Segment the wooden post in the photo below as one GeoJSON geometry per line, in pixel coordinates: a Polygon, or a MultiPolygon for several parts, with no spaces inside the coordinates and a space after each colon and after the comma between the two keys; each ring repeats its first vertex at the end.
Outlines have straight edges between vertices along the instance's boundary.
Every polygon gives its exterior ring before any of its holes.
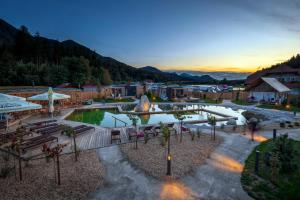
{"type": "Polygon", "coordinates": [[[260,151],[257,150],[256,152],[255,161],[255,174],[258,174],[259,172],[259,161],[260,151]]]}
{"type": "Polygon", "coordinates": [[[213,138],[215,142],[216,137],[215,139],[215,125],[214,123],[213,129],[214,133],[213,138]]]}
{"type": "Polygon", "coordinates": [[[74,146],[75,158],[76,163],[78,159],[77,158],[77,152],[76,139],[76,135],[74,132],[73,135],[74,146]]]}
{"type": "Polygon", "coordinates": [[[60,169],[59,156],[59,152],[57,152],[57,169],[58,181],[58,185],[62,184],[61,183],[60,176],[60,169]]]}
{"type": "Polygon", "coordinates": [[[180,144],[182,141],[182,128],[183,120],[181,120],[180,125],[180,144]]]}
{"type": "Polygon", "coordinates": [[[19,155],[18,158],[19,156],[19,178],[21,182],[22,180],[22,162],[21,158],[20,147],[18,151],[19,155]]]}
{"type": "Polygon", "coordinates": [[[135,133],[136,131],[135,144],[135,148],[138,149],[138,130],[136,125],[136,129],[135,133]]]}

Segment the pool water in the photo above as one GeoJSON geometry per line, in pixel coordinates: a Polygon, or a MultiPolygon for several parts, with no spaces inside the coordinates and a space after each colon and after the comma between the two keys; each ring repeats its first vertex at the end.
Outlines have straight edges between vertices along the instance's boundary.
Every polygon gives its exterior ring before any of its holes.
{"type": "MultiPolygon", "coordinates": [[[[124,114],[119,112],[117,108],[97,108],[95,109],[86,109],[76,110],[70,115],[65,119],[69,120],[87,123],[104,127],[120,127],[124,126],[128,126],[133,125],[129,114],[124,114]],[[123,121],[115,120],[114,117],[119,119],[123,121]]],[[[164,123],[179,122],[175,113],[164,113],[156,114],[152,113],[152,114],[141,115],[137,115],[137,125],[156,124],[162,122],[164,123]]],[[[219,106],[200,106],[203,108],[235,117],[238,117],[237,124],[240,125],[244,124],[246,120],[242,115],[243,110],[239,110],[235,111],[230,108],[227,108],[219,106]]],[[[182,115],[185,119],[182,121],[201,120],[206,120],[210,116],[214,116],[217,118],[222,118],[221,116],[215,115],[207,112],[201,111],[187,111],[182,113],[182,115]]],[[[171,110],[169,106],[163,105],[153,105],[150,111],[152,112],[161,111],[171,110]]],[[[193,109],[197,109],[199,105],[188,105],[184,106],[176,107],[176,109],[187,110],[193,109]]],[[[217,122],[217,126],[220,126],[222,124],[226,124],[226,122],[217,122]]]]}

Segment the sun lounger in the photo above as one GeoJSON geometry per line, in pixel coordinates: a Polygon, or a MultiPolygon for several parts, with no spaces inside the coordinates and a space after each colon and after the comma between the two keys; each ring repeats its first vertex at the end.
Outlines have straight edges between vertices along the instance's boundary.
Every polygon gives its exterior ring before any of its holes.
{"type": "Polygon", "coordinates": [[[72,130],[78,130],[88,126],[84,125],[80,125],[72,128],[74,129],[72,130]]]}
{"type": "Polygon", "coordinates": [[[75,130],[75,134],[77,135],[85,132],[93,129],[95,132],[95,128],[90,126],[85,127],[80,129],[75,130]]]}
{"type": "Polygon", "coordinates": [[[38,132],[42,134],[44,135],[45,134],[52,134],[61,130],[61,127],[59,126],[55,126],[57,127],[52,127],[46,130],[42,130],[38,132]]]}
{"type": "Polygon", "coordinates": [[[56,125],[48,127],[41,129],[36,130],[35,132],[39,133],[43,133],[43,132],[58,128],[59,127],[56,123],[56,125]]]}
{"type": "Polygon", "coordinates": [[[120,130],[111,130],[111,143],[112,145],[113,141],[119,141],[121,144],[121,139],[120,130]]]}
{"type": "Polygon", "coordinates": [[[41,146],[43,144],[48,143],[46,142],[51,142],[55,140],[58,142],[58,138],[56,137],[51,136],[47,137],[44,137],[46,138],[42,139],[29,143],[26,144],[21,146],[21,148],[23,152],[28,149],[35,148],[41,146]]]}
{"type": "Polygon", "coordinates": [[[40,125],[47,124],[55,122],[57,122],[57,120],[45,120],[47,121],[43,121],[32,123],[32,125],[40,125]]]}
{"type": "Polygon", "coordinates": [[[55,123],[51,123],[51,124],[42,125],[38,125],[29,129],[32,131],[35,131],[39,129],[42,129],[50,127],[56,126],[59,124],[55,123]]]}

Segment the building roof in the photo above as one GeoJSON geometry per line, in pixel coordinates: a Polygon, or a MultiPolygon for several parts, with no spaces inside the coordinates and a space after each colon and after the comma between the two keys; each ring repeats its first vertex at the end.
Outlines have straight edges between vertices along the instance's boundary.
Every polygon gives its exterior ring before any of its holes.
{"type": "Polygon", "coordinates": [[[277,91],[280,92],[289,92],[290,90],[289,88],[284,85],[279,81],[275,78],[270,78],[262,77],[262,80],[265,82],[277,91]]]}

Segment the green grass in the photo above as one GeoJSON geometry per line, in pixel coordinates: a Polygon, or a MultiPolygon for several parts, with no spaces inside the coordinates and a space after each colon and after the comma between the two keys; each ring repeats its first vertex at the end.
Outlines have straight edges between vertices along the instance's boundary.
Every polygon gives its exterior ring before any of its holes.
{"type": "MultiPolygon", "coordinates": [[[[241,181],[244,189],[255,199],[261,199],[268,200],[266,199],[283,200],[293,200],[300,199],[300,165],[295,172],[287,174],[278,173],[279,174],[275,183],[271,181],[271,170],[264,165],[263,159],[264,153],[271,151],[273,143],[273,140],[269,140],[264,142],[257,146],[249,156],[246,161],[244,169],[242,173],[241,181]],[[255,153],[258,149],[261,153],[260,165],[259,170],[259,175],[254,175],[255,161],[255,153]]],[[[296,158],[298,163],[300,163],[300,141],[293,141],[294,146],[299,152],[296,158]]]]}
{"type": "Polygon", "coordinates": [[[256,103],[252,103],[240,100],[232,100],[232,104],[233,103],[240,105],[253,105],[256,103]]]}
{"type": "Polygon", "coordinates": [[[126,102],[134,102],[134,99],[130,98],[125,98],[117,99],[119,98],[113,99],[104,99],[94,98],[96,99],[92,99],[96,102],[111,103],[126,102]]]}
{"type": "Polygon", "coordinates": [[[207,99],[203,99],[203,102],[209,104],[219,104],[223,102],[219,100],[215,100],[206,98],[207,99]]]}
{"type": "Polygon", "coordinates": [[[272,109],[281,110],[295,112],[300,112],[300,107],[293,106],[291,105],[288,109],[286,106],[282,105],[272,105],[266,104],[263,104],[256,106],[260,108],[272,109]]]}

